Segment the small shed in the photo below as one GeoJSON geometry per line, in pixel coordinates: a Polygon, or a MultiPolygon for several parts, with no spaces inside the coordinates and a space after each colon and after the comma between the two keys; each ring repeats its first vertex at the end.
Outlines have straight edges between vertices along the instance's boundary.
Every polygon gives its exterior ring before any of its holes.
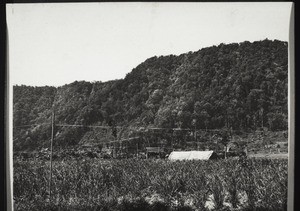
{"type": "Polygon", "coordinates": [[[217,154],[213,151],[173,151],[169,156],[169,160],[206,160],[215,159],[217,158],[217,154]]]}
{"type": "Polygon", "coordinates": [[[146,155],[147,159],[149,157],[160,157],[164,155],[165,155],[164,148],[158,147],[146,147],[146,155]]]}

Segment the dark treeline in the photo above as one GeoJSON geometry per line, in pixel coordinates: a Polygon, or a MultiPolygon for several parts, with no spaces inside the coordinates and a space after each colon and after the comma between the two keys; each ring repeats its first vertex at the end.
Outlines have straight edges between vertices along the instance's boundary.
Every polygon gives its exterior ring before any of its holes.
{"type": "Polygon", "coordinates": [[[252,43],[246,42],[214,46],[176,56],[174,55],[155,57],[150,58],[133,69],[124,79],[105,82],[93,82],[77,81],[57,88],[48,86],[42,87],[14,86],[13,111],[14,137],[14,150],[34,149],[49,143],[51,124],[44,124],[51,122],[51,109],[54,105],[56,116],[56,124],[104,125],[113,128],[111,133],[108,137],[106,131],[80,127],[61,127],[56,129],[55,138],[58,145],[75,145],[90,139],[113,139],[119,136],[130,136],[130,132],[114,131],[115,126],[128,127],[152,127],[212,129],[230,128],[234,130],[255,130],[259,128],[266,128],[272,131],[287,129],[288,109],[287,105],[288,89],[288,61],[287,42],[265,40],[252,43]],[[30,127],[20,127],[18,126],[38,124],[30,127]]]}

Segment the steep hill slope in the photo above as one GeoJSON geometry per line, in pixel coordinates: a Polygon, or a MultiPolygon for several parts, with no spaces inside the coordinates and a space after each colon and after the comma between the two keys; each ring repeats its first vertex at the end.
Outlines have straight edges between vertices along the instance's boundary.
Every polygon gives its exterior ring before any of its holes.
{"type": "Polygon", "coordinates": [[[113,140],[117,136],[130,136],[129,130],[122,131],[116,130],[116,126],[127,127],[172,127],[206,129],[231,128],[235,130],[255,130],[260,127],[264,127],[270,130],[283,130],[287,129],[288,55],[286,42],[265,40],[251,43],[247,42],[215,46],[177,56],[173,55],[149,58],[131,71],[124,79],[106,82],[97,82],[93,83],[82,81],[73,83],[59,87],[38,87],[14,86],[14,150],[36,149],[48,144],[50,136],[51,109],[54,105],[56,124],[83,125],[97,125],[110,126],[112,131],[109,136],[104,130],[83,127],[57,127],[55,132],[56,146],[75,145],[89,141],[113,140]]]}

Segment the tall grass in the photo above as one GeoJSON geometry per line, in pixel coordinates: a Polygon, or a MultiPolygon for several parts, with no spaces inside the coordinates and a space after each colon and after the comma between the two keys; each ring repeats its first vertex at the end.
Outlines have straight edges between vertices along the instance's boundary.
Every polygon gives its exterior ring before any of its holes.
{"type": "Polygon", "coordinates": [[[286,210],[287,196],[287,160],[243,159],[236,160],[232,159],[215,161],[191,161],[171,162],[163,160],[113,160],[108,162],[92,159],[80,161],[57,161],[53,163],[52,196],[51,205],[49,201],[49,163],[41,161],[14,161],[14,197],[16,210],[75,210],[181,210],[203,210],[207,209],[224,210],[228,209],[245,210],[286,210]]]}

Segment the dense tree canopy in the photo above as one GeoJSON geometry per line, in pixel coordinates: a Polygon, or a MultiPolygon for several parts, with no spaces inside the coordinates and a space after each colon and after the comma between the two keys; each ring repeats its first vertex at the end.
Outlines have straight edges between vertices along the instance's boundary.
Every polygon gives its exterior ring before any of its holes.
{"type": "MultiPolygon", "coordinates": [[[[131,71],[124,79],[105,82],[93,82],[77,81],[57,88],[53,87],[46,87],[14,86],[13,108],[14,142],[16,150],[34,146],[41,146],[50,139],[50,127],[52,108],[56,111],[56,124],[93,125],[100,125],[114,127],[168,127],[207,129],[230,128],[237,130],[253,130],[263,127],[272,130],[283,130],[287,129],[288,109],[287,105],[288,87],[288,63],[287,42],[264,40],[251,43],[246,42],[215,46],[204,48],[196,52],[191,52],[177,56],[173,55],[149,58],[131,71]],[[34,125],[29,127],[23,125],[34,125]]],[[[108,138],[102,130],[95,131],[82,127],[62,127],[57,129],[55,134],[58,145],[73,145],[92,139],[114,139],[117,135],[115,130],[108,138]]]]}

